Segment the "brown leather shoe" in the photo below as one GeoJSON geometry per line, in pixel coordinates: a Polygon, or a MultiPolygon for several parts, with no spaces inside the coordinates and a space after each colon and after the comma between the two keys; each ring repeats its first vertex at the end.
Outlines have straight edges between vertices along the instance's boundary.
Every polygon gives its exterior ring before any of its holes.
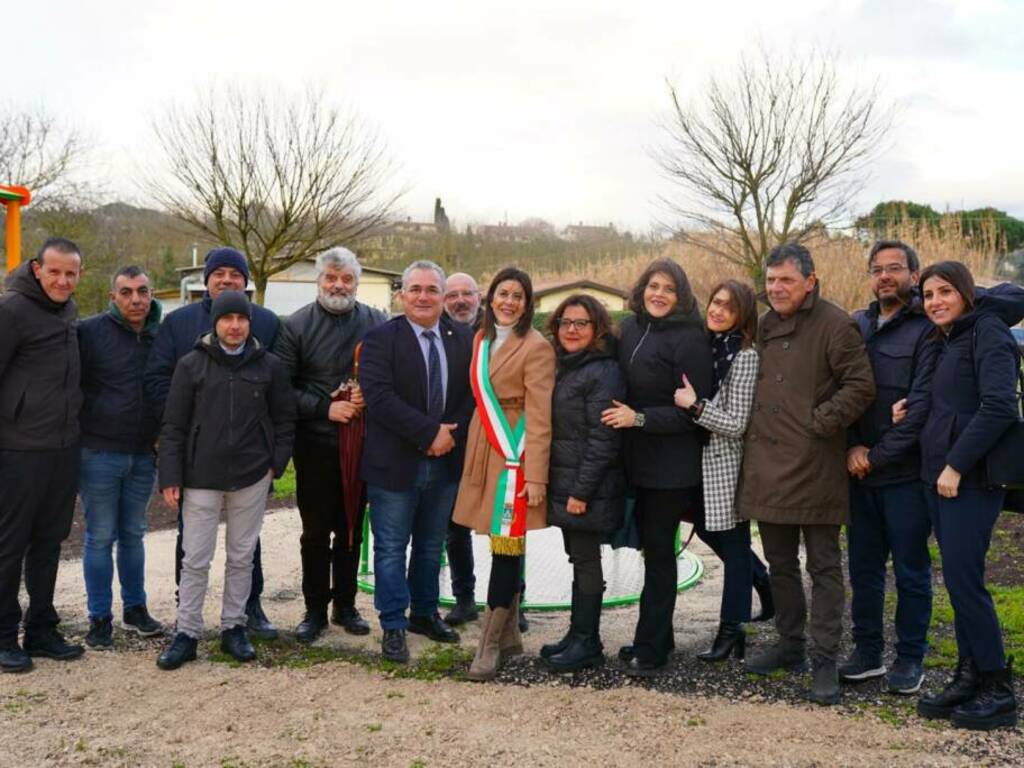
{"type": "Polygon", "coordinates": [[[506,626],[509,622],[510,612],[509,608],[487,608],[483,621],[484,627],[475,656],[467,674],[468,680],[480,682],[493,680],[496,676],[501,659],[500,639],[506,626]]]}

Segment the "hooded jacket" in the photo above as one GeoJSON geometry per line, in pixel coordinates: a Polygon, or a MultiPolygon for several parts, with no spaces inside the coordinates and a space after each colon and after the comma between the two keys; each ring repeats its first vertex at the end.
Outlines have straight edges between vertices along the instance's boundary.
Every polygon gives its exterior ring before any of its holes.
{"type": "Polygon", "coordinates": [[[6,291],[0,298],[0,450],[50,450],[73,446],[79,439],[79,411],[81,407],[79,344],[75,328],[77,308],[73,298],[64,303],[53,302],[46,294],[32,272],[32,262],[25,262],[7,276],[5,283],[6,291]]]}
{"type": "Polygon", "coordinates": [[[284,368],[275,356],[267,352],[257,339],[250,336],[241,355],[232,356],[225,353],[212,332],[196,341],[194,350],[180,360],[175,370],[165,408],[158,461],[160,489],[181,487],[227,491],[235,491],[253,485],[271,470],[277,478],[284,472],[291,454],[295,425],[295,407],[294,394],[284,368]]]}
{"type": "Polygon", "coordinates": [[[605,341],[605,348],[558,355],[555,384],[552,401],[552,439],[549,463],[548,502],[548,522],[568,530],[612,532],[621,526],[625,507],[625,480],[620,457],[621,432],[601,424],[601,413],[616,400],[622,401],[625,396],[625,383],[617,361],[614,346],[615,339],[609,335],[605,341]],[[584,515],[569,514],[565,509],[569,496],[588,503],[584,515]]]}
{"type": "MultiPolygon", "coordinates": [[[[961,485],[965,487],[985,487],[984,458],[1020,413],[1016,390],[1019,354],[1009,327],[1024,318],[1024,288],[1003,283],[988,290],[978,289],[974,310],[955,320],[947,335],[937,330],[930,343],[934,350],[933,364],[925,386],[927,418],[920,437],[922,457],[921,478],[932,486],[947,464],[962,474],[961,485]]],[[[915,403],[908,400],[908,411],[915,403]]]]}
{"type": "MultiPolygon", "coordinates": [[[[213,330],[211,315],[212,300],[207,292],[202,301],[181,307],[169,313],[164,320],[156,336],[147,364],[145,379],[147,396],[155,409],[158,417],[162,414],[173,374],[178,361],[192,350],[199,338],[213,330]]],[[[251,319],[251,336],[259,341],[264,350],[273,349],[281,321],[274,312],[253,304],[251,319]]]]}
{"type": "Polygon", "coordinates": [[[160,322],[162,310],[160,303],[154,299],[141,331],[137,332],[127,322],[112,302],[107,312],[86,319],[77,325],[82,368],[81,385],[84,400],[81,415],[82,446],[96,450],[135,454],[152,451],[159,429],[159,423],[155,409],[144,394],[144,371],[160,322]]]}
{"type": "Polygon", "coordinates": [[[919,298],[915,296],[910,303],[901,307],[896,314],[879,328],[878,322],[880,310],[878,301],[872,302],[868,308],[854,314],[864,340],[873,371],[876,389],[875,399],[848,433],[848,446],[862,445],[869,449],[868,457],[872,470],[862,481],[852,480],[873,488],[916,480],[920,477],[920,455],[918,438],[927,416],[925,408],[915,407],[899,425],[892,424],[892,405],[901,399],[908,397],[911,391],[922,386],[931,363],[930,356],[935,352],[929,342],[936,328],[924,314],[919,298]]]}
{"type": "Polygon", "coordinates": [[[624,429],[624,460],[627,479],[632,486],[656,489],[674,489],[700,486],[702,482],[701,463],[704,430],[697,426],[687,412],[674,404],[674,393],[685,373],[700,398],[709,396],[712,388],[712,359],[710,346],[698,311],[694,305],[685,311],[678,303],[670,315],[655,319],[642,310],[622,321],[618,356],[627,384],[626,404],[645,417],[645,426],[624,429]]]}

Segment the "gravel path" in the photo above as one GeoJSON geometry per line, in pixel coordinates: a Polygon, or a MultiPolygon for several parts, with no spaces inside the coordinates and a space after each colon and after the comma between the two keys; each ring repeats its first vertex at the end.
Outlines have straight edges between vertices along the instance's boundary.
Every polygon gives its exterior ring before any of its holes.
{"type": "MultiPolygon", "coordinates": [[[[600,670],[552,678],[534,658],[538,647],[564,631],[566,614],[532,614],[525,655],[505,665],[497,685],[476,685],[454,679],[407,679],[366,667],[380,646],[378,629],[368,638],[354,638],[333,627],[317,644],[326,658],[338,649],[362,654],[362,662],[336,661],[298,668],[286,663],[269,666],[272,654],[263,647],[264,665],[235,668],[209,658],[210,643],[202,660],[174,673],[159,672],[153,663],[161,644],[116,633],[118,652],[89,654],[71,664],[40,660],[32,674],[0,676],[0,765],[200,766],[453,765],[691,765],[1023,765],[1024,745],[1020,731],[978,735],[926,723],[912,714],[912,700],[883,695],[876,682],[846,689],[841,707],[822,709],[802,702],[800,677],[766,681],[744,673],[738,662],[707,666],[692,657],[711,639],[717,623],[720,565],[696,544],[707,565],[704,582],[680,596],[676,620],[678,650],[671,673],[641,684],[624,677],[613,658],[618,645],[629,641],[635,620],[634,607],[606,611],[602,630],[610,661],[600,670]]],[[[299,520],[293,510],[268,516],[263,537],[269,614],[282,628],[291,629],[302,614],[298,552],[299,520]]],[[[173,531],[152,533],[147,543],[149,602],[155,616],[170,620],[173,610],[173,531]]],[[[86,623],[80,561],[63,561],[58,586],[58,606],[69,634],[84,634],[86,623]]],[[[223,560],[216,560],[206,614],[209,627],[216,625],[223,560]]],[[[409,637],[414,657],[435,650],[422,637],[409,637]]],[[[472,648],[478,635],[478,624],[463,631],[463,645],[472,648]]],[[[769,641],[773,631],[760,625],[754,642],[769,641]]],[[[372,599],[361,594],[359,607],[372,617],[372,599]]],[[[455,678],[466,667],[463,660],[455,665],[455,678]]]]}

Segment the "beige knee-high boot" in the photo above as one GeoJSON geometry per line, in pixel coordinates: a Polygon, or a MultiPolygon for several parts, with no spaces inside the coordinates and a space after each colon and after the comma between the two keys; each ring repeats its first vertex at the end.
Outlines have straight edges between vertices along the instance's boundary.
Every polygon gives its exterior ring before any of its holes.
{"type": "Polygon", "coordinates": [[[523,654],[522,636],[519,629],[520,593],[516,592],[513,597],[508,619],[505,623],[499,642],[500,651],[503,658],[523,654]]]}
{"type": "Polygon", "coordinates": [[[493,608],[488,607],[485,613],[483,624],[483,629],[476,653],[467,674],[467,678],[472,681],[489,681],[496,677],[501,658],[500,640],[505,626],[508,624],[510,613],[508,608],[493,608]]]}

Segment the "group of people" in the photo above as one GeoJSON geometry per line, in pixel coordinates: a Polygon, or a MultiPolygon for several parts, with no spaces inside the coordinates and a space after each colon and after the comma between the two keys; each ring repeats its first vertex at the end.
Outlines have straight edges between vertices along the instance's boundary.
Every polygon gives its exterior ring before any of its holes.
{"type": "Polygon", "coordinates": [[[259,537],[268,491],[292,457],[296,470],[305,612],[295,637],[312,643],[332,621],[354,635],[371,631],[354,603],[363,514],[369,509],[383,656],[408,661],[407,631],[457,644],[457,625],[478,619],[471,531],[489,537],[491,564],[481,636],[467,676],[478,681],[494,679],[503,659],[522,652],[520,604],[527,530],[560,526],[573,574],[571,615],[565,636],[539,652],[553,672],[573,671],[603,663],[601,546],[625,526],[634,526],[644,555],[644,583],[633,641],[617,651],[627,675],[656,676],[669,664],[674,645],[678,525],[684,519],[724,563],[719,631],[700,659],[714,663],[735,655],[752,672],[803,671],[811,661],[810,700],[836,704],[841,683],[884,676],[888,691],[911,695],[921,688],[932,602],[928,536],[935,531],[954,615],[959,662],[948,686],[918,700],[919,713],[982,729],[1015,724],[1017,708],[997,616],[985,583],[985,557],[1005,492],[987,483],[983,460],[1017,417],[1018,353],[1008,327],[1024,318],[1024,290],[1008,285],[979,290],[963,264],[943,261],[922,270],[913,247],[898,241],[877,241],[868,254],[867,271],[875,302],[853,316],[821,297],[812,256],[804,246],[789,242],[773,249],[766,264],[766,311],[759,319],[753,288],[733,279],[713,287],[702,310],[679,263],[657,258],[638,277],[618,329],[601,303],[584,293],[567,297],[537,332],[532,279],[515,266],[499,270],[483,293],[469,274],[448,275],[433,261],[415,261],[401,274],[400,314],[390,319],[357,300],[361,266],[352,252],[334,247],[316,258],[318,299],[283,320],[247,300],[247,259],[229,247],[210,251],[203,271],[208,295],[163,319],[144,271],[129,265],[113,274],[110,310],[77,324],[73,295],[82,261],[75,243],[56,237],[8,277],[0,313],[0,668],[26,671],[35,655],[69,660],[84,651],[61,636],[52,600],[61,543],[69,531],[76,492],[86,515],[84,570],[93,650],[112,647],[113,546],[115,541],[125,627],[150,636],[165,630],[147,611],[143,576],[145,512],[156,474],[164,500],[179,509],[178,608],[174,633],[156,663],[171,670],[195,658],[209,571],[222,511],[228,523],[220,643],[240,661],[256,657],[249,636],[277,633],[259,603],[263,585],[259,537]],[[346,498],[344,427],[364,433],[359,477],[366,491],[354,507],[346,498]],[[847,525],[854,647],[848,659],[838,659],[845,601],[839,531],[847,525]],[[896,584],[895,658],[886,665],[883,617],[887,560],[891,555],[896,584]],[[775,619],[778,641],[747,655],[745,622],[775,619]],[[444,619],[438,611],[440,561],[446,542],[456,604],[444,619]],[[30,600],[19,645],[21,570],[30,600]],[[809,620],[800,557],[802,539],[811,586],[809,620]],[[752,549],[751,520],[756,521],[767,567],[752,549]]]}

